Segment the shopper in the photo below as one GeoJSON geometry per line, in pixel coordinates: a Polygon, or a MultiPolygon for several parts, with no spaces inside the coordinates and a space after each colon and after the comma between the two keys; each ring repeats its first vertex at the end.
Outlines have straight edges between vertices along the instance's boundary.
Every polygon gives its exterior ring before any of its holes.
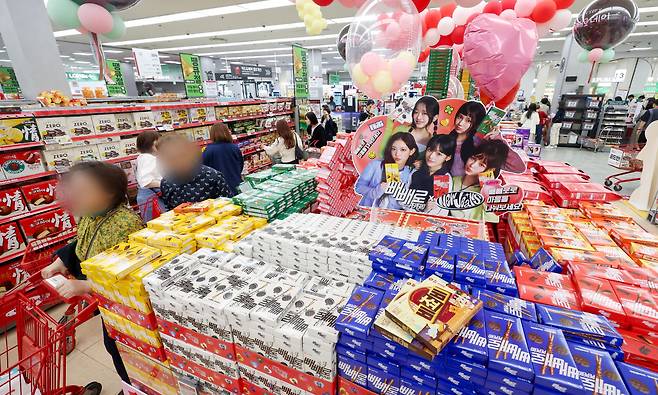
{"type": "MultiPolygon", "coordinates": [[[[91,287],[82,272],[80,263],[122,242],[127,241],[128,235],[142,228],[143,224],[139,216],[126,205],[128,184],[127,176],[119,167],[99,161],[89,161],[76,163],[63,178],[60,185],[63,193],[62,203],[78,218],[76,239],[56,252],[56,260],[41,271],[43,278],[50,278],[59,273],[71,276],[75,279],[67,279],[58,289],[59,294],[66,299],[90,293],[91,287]]],[[[124,382],[131,383],[114,340],[109,337],[103,325],[103,337],[106,350],[111,355],[116,372],[124,382]]],[[[102,386],[97,383],[87,384],[87,394],[99,394],[102,386]]]]}
{"type": "Polygon", "coordinates": [[[309,147],[320,148],[326,146],[327,142],[327,138],[324,127],[319,123],[317,116],[312,112],[307,112],[305,116],[306,120],[308,124],[307,129],[307,135],[310,136],[307,143],[309,147]]]}
{"type": "Polygon", "coordinates": [[[360,113],[359,118],[359,123],[361,123],[375,116],[374,112],[375,108],[375,101],[371,99],[368,99],[366,103],[362,112],[360,113]]]}
{"type": "Polygon", "coordinates": [[[456,144],[455,153],[452,166],[450,173],[453,176],[464,176],[464,167],[466,159],[472,155],[479,140],[475,135],[476,130],[486,115],[486,111],[483,105],[478,102],[470,101],[463,104],[456,113],[454,124],[454,128],[449,135],[456,140],[456,144]]]}
{"type": "Polygon", "coordinates": [[[540,126],[540,117],[537,111],[538,107],[536,103],[530,103],[526,111],[522,117],[522,121],[519,125],[521,129],[529,129],[530,133],[529,140],[534,141],[538,130],[538,126],[540,126]]]}
{"type": "Polygon", "coordinates": [[[637,141],[638,144],[646,144],[647,141],[645,133],[647,127],[652,123],[658,119],[658,108],[656,108],[656,103],[654,98],[650,98],[647,104],[645,112],[641,116],[638,122],[637,126],[637,130],[639,134],[637,141]]]}
{"type": "Polygon", "coordinates": [[[547,99],[549,98],[542,98],[539,104],[538,109],[545,112],[546,114],[550,116],[551,109],[551,105],[549,100],[547,99]]]}
{"type": "Polygon", "coordinates": [[[162,167],[164,176],[161,184],[162,198],[168,208],[172,209],[183,203],[201,201],[221,197],[230,197],[235,195],[219,171],[202,164],[200,151],[198,146],[183,136],[175,133],[170,133],[161,138],[158,143],[157,157],[162,167]]]}
{"type": "Polygon", "coordinates": [[[409,130],[416,142],[419,150],[419,155],[422,156],[430,139],[434,136],[438,124],[439,110],[439,104],[438,100],[431,96],[422,96],[415,104],[412,113],[412,122],[410,130],[409,130]]]}
{"type": "Polygon", "coordinates": [[[547,140],[546,135],[550,122],[549,113],[544,111],[542,105],[540,104],[537,111],[538,115],[539,115],[540,121],[535,134],[535,144],[541,144],[543,140],[545,143],[547,140]]]}
{"type": "Polygon", "coordinates": [[[414,139],[408,132],[399,132],[392,135],[388,141],[385,147],[383,160],[372,160],[365,168],[357,180],[354,191],[363,196],[359,204],[362,206],[395,209],[402,209],[396,198],[385,193],[388,187],[386,164],[395,164],[395,174],[390,174],[391,177],[399,178],[400,182],[407,188],[410,183],[412,174],[415,170],[413,165],[417,157],[418,148],[414,139]]]}
{"type": "Polygon", "coordinates": [[[434,197],[435,176],[444,175],[449,181],[450,178],[448,174],[451,168],[455,152],[456,143],[455,139],[448,135],[434,135],[429,141],[425,150],[420,168],[412,174],[411,178],[410,189],[427,191],[428,198],[426,213],[436,208],[435,200],[430,198],[434,197]],[[433,207],[429,202],[434,202],[433,207]]]}
{"type": "Polygon", "coordinates": [[[550,133],[549,142],[548,148],[552,149],[556,149],[559,142],[559,138],[560,132],[565,115],[565,109],[559,108],[554,116],[551,121],[550,133]]]}
{"type": "Polygon", "coordinates": [[[303,144],[301,139],[296,132],[291,130],[286,120],[281,119],[275,123],[277,137],[273,144],[265,147],[265,152],[271,157],[279,155],[281,156],[281,162],[284,164],[298,164],[300,159],[302,161],[303,144]]]}
{"type": "Polygon", "coordinates": [[[326,135],[328,141],[333,141],[338,132],[338,128],[336,122],[332,118],[331,113],[332,111],[329,105],[323,105],[321,123],[325,131],[326,135]]]}
{"type": "Polygon", "coordinates": [[[328,104],[328,105],[331,111],[335,111],[336,107],[336,103],[335,103],[333,95],[332,97],[331,95],[328,104]]]}
{"type": "Polygon", "coordinates": [[[233,137],[230,130],[227,125],[222,122],[217,122],[210,129],[210,138],[213,142],[207,146],[202,155],[203,165],[213,168],[221,173],[234,194],[238,192],[239,186],[242,181],[241,177],[244,166],[244,159],[241,150],[237,145],[233,143],[233,137]]]}
{"type": "Polygon", "coordinates": [[[159,213],[166,210],[164,203],[158,196],[160,192],[160,185],[162,178],[157,164],[156,151],[156,144],[161,135],[156,131],[143,131],[137,137],[136,142],[136,146],[139,153],[136,162],[135,174],[138,188],[136,200],[139,208],[142,219],[146,222],[150,221],[153,217],[155,203],[157,202],[159,213]]]}

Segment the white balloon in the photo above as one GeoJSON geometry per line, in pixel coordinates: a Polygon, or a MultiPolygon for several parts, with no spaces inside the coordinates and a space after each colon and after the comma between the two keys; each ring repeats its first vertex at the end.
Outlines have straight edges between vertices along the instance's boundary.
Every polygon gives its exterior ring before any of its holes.
{"type": "Polygon", "coordinates": [[[500,14],[500,18],[501,17],[505,19],[513,19],[517,18],[517,16],[514,10],[510,9],[505,9],[507,10],[503,10],[500,14]]]}
{"type": "Polygon", "coordinates": [[[446,36],[451,34],[453,31],[455,27],[455,23],[452,17],[446,16],[447,17],[442,17],[438,24],[437,29],[438,33],[442,36],[446,36]]]}
{"type": "Polygon", "coordinates": [[[553,18],[547,22],[548,24],[553,31],[559,31],[566,28],[570,25],[572,17],[570,9],[560,9],[562,10],[557,10],[553,18]]]}
{"type": "Polygon", "coordinates": [[[541,38],[547,36],[550,32],[551,29],[550,28],[549,23],[543,23],[541,24],[536,24],[536,28],[538,33],[538,36],[541,38]]]}
{"type": "Polygon", "coordinates": [[[477,5],[482,1],[480,0],[454,0],[457,5],[468,8],[473,7],[477,5]]]}
{"type": "Polygon", "coordinates": [[[432,28],[433,29],[428,29],[424,37],[424,43],[426,47],[429,47],[437,44],[439,40],[441,35],[439,33],[438,29],[432,28]]]}
{"type": "Polygon", "coordinates": [[[452,17],[455,25],[465,25],[469,16],[471,15],[470,10],[469,8],[465,8],[460,6],[457,6],[454,11],[452,17]]]}
{"type": "Polygon", "coordinates": [[[521,18],[527,17],[531,15],[536,4],[536,0],[518,0],[515,5],[514,10],[517,16],[521,18]]]}

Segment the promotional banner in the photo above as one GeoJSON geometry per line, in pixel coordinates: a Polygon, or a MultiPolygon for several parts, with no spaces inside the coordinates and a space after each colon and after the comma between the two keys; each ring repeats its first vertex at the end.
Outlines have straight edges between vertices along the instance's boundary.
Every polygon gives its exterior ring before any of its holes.
{"type": "Polygon", "coordinates": [[[499,109],[492,108],[487,110],[481,102],[453,98],[440,100],[425,95],[414,102],[412,98],[404,99],[390,116],[378,116],[370,119],[360,125],[352,142],[353,162],[360,175],[355,186],[355,191],[362,196],[360,206],[412,211],[463,218],[496,222],[496,213],[520,210],[520,204],[516,204],[517,196],[523,197],[522,191],[517,188],[502,189],[501,181],[496,179],[502,170],[513,173],[523,173],[526,169],[525,162],[498,133],[497,125],[501,118],[499,109]],[[514,195],[513,199],[508,199],[509,210],[500,205],[506,197],[514,195]]]}
{"type": "Polygon", "coordinates": [[[20,93],[20,88],[16,76],[12,67],[0,66],[0,84],[2,87],[2,91],[6,94],[16,94],[20,93]]]}
{"type": "Polygon", "coordinates": [[[301,46],[292,45],[293,53],[293,76],[295,88],[295,97],[298,99],[305,99],[309,98],[309,84],[308,75],[307,50],[301,46]]]}
{"type": "Polygon", "coordinates": [[[181,53],[180,56],[182,72],[185,85],[186,94],[188,98],[193,98],[204,97],[204,90],[201,67],[201,61],[199,56],[189,54],[181,53]]]}
{"type": "Polygon", "coordinates": [[[111,83],[106,81],[107,90],[110,97],[117,96],[126,96],[127,93],[121,69],[121,63],[116,60],[107,60],[106,63],[109,74],[112,80],[111,83]]]}
{"type": "Polygon", "coordinates": [[[163,73],[158,51],[145,49],[133,48],[133,58],[135,59],[135,63],[138,75],[143,78],[162,79],[163,77],[163,73]]]}
{"type": "Polygon", "coordinates": [[[273,74],[271,67],[258,66],[250,65],[234,64],[230,64],[231,72],[233,74],[244,78],[249,77],[271,78],[273,74]]]}

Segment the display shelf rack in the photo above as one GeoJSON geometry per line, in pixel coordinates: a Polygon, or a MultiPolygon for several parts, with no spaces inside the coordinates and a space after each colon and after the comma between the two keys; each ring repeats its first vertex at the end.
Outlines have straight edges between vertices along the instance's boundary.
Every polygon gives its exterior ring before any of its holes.
{"type": "Polygon", "coordinates": [[[621,144],[625,137],[627,127],[626,123],[626,119],[628,111],[628,104],[609,104],[604,107],[603,114],[598,130],[597,136],[603,145],[612,145],[621,144]]]}
{"type": "Polygon", "coordinates": [[[559,106],[565,113],[565,117],[559,132],[558,146],[573,147],[580,147],[582,138],[592,137],[596,136],[600,121],[604,95],[594,95],[566,94],[561,97],[559,106]],[[578,137],[576,143],[572,142],[574,135],[578,137]]]}
{"type": "Polygon", "coordinates": [[[7,152],[25,149],[36,148],[40,148],[44,146],[44,142],[40,141],[38,142],[22,143],[5,145],[1,145],[0,148],[0,152],[7,152]]]}
{"type": "Polygon", "coordinates": [[[39,173],[22,177],[3,180],[0,180],[0,188],[8,185],[16,184],[27,181],[34,180],[38,179],[52,176],[58,173],[55,171],[47,171],[39,173]]]}
{"type": "Polygon", "coordinates": [[[275,116],[286,115],[290,115],[294,113],[291,111],[284,111],[282,112],[275,112],[265,113],[254,115],[237,117],[233,117],[225,118],[221,119],[222,122],[232,122],[246,120],[262,118],[275,116]]]}
{"type": "Polygon", "coordinates": [[[155,130],[155,128],[144,128],[146,129],[141,129],[124,131],[112,133],[97,134],[93,135],[85,136],[72,137],[71,140],[75,142],[79,141],[83,141],[97,139],[107,138],[114,137],[127,136],[140,134],[141,132],[155,130]]]}

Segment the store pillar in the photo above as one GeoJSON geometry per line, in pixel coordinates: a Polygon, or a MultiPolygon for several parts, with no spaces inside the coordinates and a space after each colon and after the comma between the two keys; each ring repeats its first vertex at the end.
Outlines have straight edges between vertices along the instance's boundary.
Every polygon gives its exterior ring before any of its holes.
{"type": "Polygon", "coordinates": [[[571,93],[587,93],[588,79],[591,68],[591,63],[582,63],[578,61],[578,55],[583,49],[578,45],[573,37],[573,34],[569,34],[566,38],[562,50],[561,58],[559,62],[559,73],[556,79],[555,89],[551,103],[558,103],[562,94],[571,93]]]}
{"type": "Polygon", "coordinates": [[[24,96],[29,99],[35,99],[40,91],[56,89],[70,96],[70,90],[48,15],[43,0],[0,0],[0,31],[17,78],[24,96]]]}

